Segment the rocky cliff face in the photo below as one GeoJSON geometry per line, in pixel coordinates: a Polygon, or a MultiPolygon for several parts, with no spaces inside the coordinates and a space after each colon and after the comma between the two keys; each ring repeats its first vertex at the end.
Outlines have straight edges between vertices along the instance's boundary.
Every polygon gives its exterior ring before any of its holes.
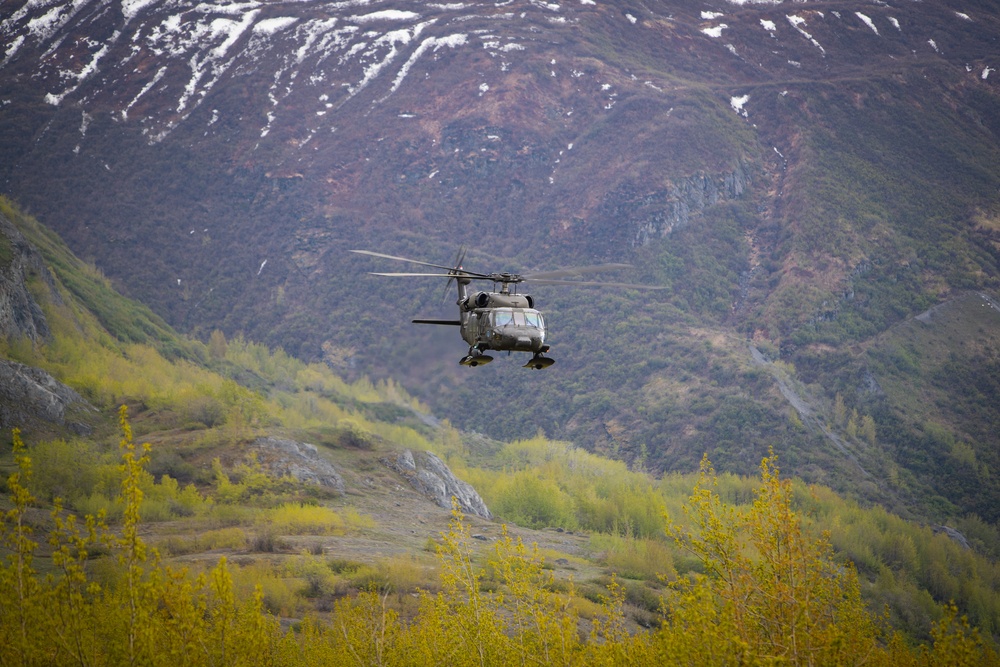
{"type": "Polygon", "coordinates": [[[91,427],[88,423],[96,411],[75,391],[55,379],[45,371],[8,360],[0,359],[0,431],[9,432],[13,428],[19,428],[29,433],[37,428],[50,426],[65,427],[77,434],[90,433],[91,427]]]}
{"type": "MultiPolygon", "coordinates": [[[[0,214],[0,339],[9,342],[21,339],[40,345],[50,333],[44,313],[29,287],[32,282],[48,299],[60,299],[51,277],[39,253],[6,217],[0,214]]],[[[9,360],[0,359],[0,430],[7,431],[17,426],[28,431],[42,423],[68,427],[78,433],[88,432],[87,417],[93,410],[77,392],[57,381],[44,371],[9,360]]]]}
{"type": "Polygon", "coordinates": [[[51,278],[40,255],[9,220],[0,213],[0,338],[9,339],[25,338],[36,343],[47,337],[49,333],[45,315],[28,288],[29,282],[34,281],[43,289],[50,298],[59,298],[52,284],[51,278]]]}
{"type": "Polygon", "coordinates": [[[471,485],[457,478],[447,465],[439,458],[431,452],[419,452],[415,456],[411,450],[405,450],[393,458],[384,459],[384,463],[409,481],[412,487],[432,500],[442,508],[451,508],[453,501],[465,513],[491,519],[492,514],[481,497],[471,485]]]}

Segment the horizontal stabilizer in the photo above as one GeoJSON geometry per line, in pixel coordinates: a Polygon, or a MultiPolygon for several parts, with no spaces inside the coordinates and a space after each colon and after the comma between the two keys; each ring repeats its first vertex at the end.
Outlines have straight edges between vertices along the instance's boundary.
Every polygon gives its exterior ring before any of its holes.
{"type": "Polygon", "coordinates": [[[412,320],[413,323],[422,324],[446,325],[455,326],[461,326],[461,322],[458,320],[449,320],[427,319],[416,319],[412,320]]]}

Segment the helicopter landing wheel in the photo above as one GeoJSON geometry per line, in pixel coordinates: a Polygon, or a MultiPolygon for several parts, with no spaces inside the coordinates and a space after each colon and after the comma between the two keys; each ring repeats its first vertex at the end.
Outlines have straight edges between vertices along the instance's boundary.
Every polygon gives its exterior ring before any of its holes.
{"type": "Polygon", "coordinates": [[[493,361],[493,357],[481,353],[477,350],[470,350],[470,354],[462,358],[459,363],[465,366],[475,367],[484,365],[493,361]]]}
{"type": "Polygon", "coordinates": [[[541,354],[536,354],[523,366],[526,368],[532,368],[539,370],[549,367],[555,363],[554,359],[546,357],[541,354]]]}

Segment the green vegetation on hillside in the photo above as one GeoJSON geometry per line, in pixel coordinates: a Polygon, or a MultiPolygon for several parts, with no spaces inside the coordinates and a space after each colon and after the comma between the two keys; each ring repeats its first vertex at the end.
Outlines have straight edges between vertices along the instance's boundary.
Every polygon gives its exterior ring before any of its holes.
{"type": "Polygon", "coordinates": [[[957,115],[913,103],[904,83],[880,80],[875,84],[863,82],[835,92],[824,86],[802,89],[803,105],[823,106],[823,120],[809,123],[798,169],[789,178],[795,180],[796,194],[785,213],[794,234],[782,248],[782,259],[800,271],[783,276],[763,316],[752,319],[756,326],[773,326],[773,334],[789,351],[813,343],[837,345],[864,340],[925,309],[956,290],[995,289],[1000,285],[1000,261],[990,242],[996,243],[996,232],[976,225],[975,210],[992,210],[1000,181],[995,167],[998,157],[996,144],[971,114],[957,115]],[[808,297],[793,308],[782,307],[782,300],[795,295],[808,297]]]}
{"type": "MultiPolygon", "coordinates": [[[[25,215],[6,197],[0,196],[0,214],[12,221],[25,236],[41,253],[45,261],[58,277],[61,283],[89,313],[93,314],[104,328],[121,341],[151,344],[166,356],[191,358],[193,347],[176,334],[164,321],[147,307],[133,300],[124,297],[112,288],[109,280],[97,269],[79,260],[55,233],[43,226],[30,216],[25,215]]],[[[0,246],[7,241],[2,239],[0,246]]]]}
{"type": "Polygon", "coordinates": [[[438,546],[439,592],[419,592],[419,605],[411,618],[402,618],[377,587],[338,602],[328,619],[310,615],[288,632],[265,610],[262,584],[248,600],[238,600],[226,558],[198,576],[166,566],[140,535],[142,477],[149,447],[137,448],[123,406],[121,413],[121,530],[110,532],[101,513],[81,521],[56,503],[50,517],[51,576],[43,580],[34,565],[39,545],[28,517],[35,500],[31,494],[32,462],[15,430],[12,436],[16,470],[7,479],[11,508],[3,514],[0,535],[7,557],[0,573],[0,659],[15,664],[264,664],[501,665],[514,660],[526,664],[745,664],[876,665],[999,664],[996,652],[949,606],[931,630],[932,645],[912,648],[865,606],[855,568],[838,562],[827,539],[809,536],[794,508],[791,482],[779,479],[773,458],[764,460],[752,504],[743,509],[724,503],[714,488],[718,482],[706,458],[692,495],[683,507],[684,524],[669,523],[668,532],[699,566],[698,571],[675,579],[661,597],[662,616],[652,632],[629,633],[625,613],[626,589],[612,576],[586,639],[579,631],[580,611],[574,603],[573,586],[559,586],[539,552],[504,534],[490,554],[478,553],[458,510],[438,546]],[[91,559],[96,552],[112,567],[96,577],[91,559]]]}
{"type": "MultiPolygon", "coordinates": [[[[441,637],[459,637],[470,652],[489,644],[498,659],[560,645],[568,661],[610,662],[614,653],[640,661],[718,647],[720,659],[793,658],[800,649],[784,642],[792,632],[835,664],[850,656],[837,652],[865,646],[875,664],[932,663],[953,651],[994,659],[948,604],[952,602],[989,641],[1000,631],[1000,533],[973,515],[950,525],[966,535],[968,550],[947,535],[843,498],[824,487],[779,479],[769,456],[761,480],[724,473],[648,475],[640,448],[633,467],[542,437],[499,444],[425,419],[426,410],[392,382],[345,382],[323,364],[308,364],[249,341],[213,334],[206,345],[164,330],[164,351],[187,350],[169,358],[151,343],[138,343],[92,315],[54,272],[62,300],[42,299],[52,338],[38,346],[3,340],[2,354],[46,369],[90,399],[109,419],[91,435],[15,444],[5,502],[3,592],[2,649],[50,663],[75,660],[84,652],[108,663],[140,655],[209,662],[225,651],[245,650],[308,664],[309,656],[378,650],[388,663],[419,645],[424,655],[450,655],[441,637]],[[583,553],[534,552],[503,538],[492,556],[471,547],[460,521],[433,547],[442,553],[432,565],[415,553],[365,563],[337,557],[300,538],[363,535],[381,526],[359,506],[363,491],[333,503],[329,492],[271,474],[244,453],[256,436],[275,433],[317,443],[323,456],[361,466],[372,476],[377,457],[406,448],[434,451],[477,488],[501,520],[533,528],[585,532],[583,553]],[[147,453],[131,444],[131,425],[121,420],[123,448],[115,448],[110,417],[129,404],[135,432],[156,445],[147,453]],[[281,632],[274,615],[303,620],[298,634],[281,632]],[[780,578],[786,566],[813,578],[807,587],[780,578]],[[140,515],[156,536],[149,549],[136,531],[140,515]],[[35,530],[51,535],[47,547],[33,543],[35,530]],[[594,628],[591,641],[580,641],[576,628],[594,628]],[[478,625],[454,627],[455,619],[476,619],[478,625]],[[908,648],[912,642],[933,642],[933,648],[908,648]],[[373,627],[385,641],[375,646],[371,643],[373,627]],[[799,627],[803,613],[816,622],[799,627]]],[[[709,362],[711,339],[684,352],[722,377],[729,369],[709,362]]],[[[110,290],[100,277],[76,266],[83,289],[110,290]]],[[[735,426],[720,453],[748,436],[735,426]]],[[[745,406],[732,397],[735,420],[745,406]]]]}

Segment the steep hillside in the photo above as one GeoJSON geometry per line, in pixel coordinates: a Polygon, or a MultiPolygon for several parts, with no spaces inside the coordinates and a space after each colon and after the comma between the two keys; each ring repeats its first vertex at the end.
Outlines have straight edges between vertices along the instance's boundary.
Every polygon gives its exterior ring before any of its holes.
{"type": "MultiPolygon", "coordinates": [[[[385,663],[414,663],[413,641],[426,646],[423,658],[450,655],[464,638],[463,620],[484,618],[497,664],[557,635],[569,664],[601,664],[612,649],[644,665],[684,651],[701,663],[710,647],[737,658],[751,641],[758,656],[781,658],[788,636],[841,664],[860,656],[875,664],[953,664],[958,654],[977,664],[995,664],[994,639],[1000,627],[1000,531],[976,517],[955,518],[944,525],[916,523],[778,473],[784,455],[764,457],[756,477],[716,474],[704,459],[698,473],[653,475],[544,437],[500,443],[438,421],[393,382],[343,381],[322,364],[306,364],[278,351],[215,332],[207,345],[179,336],[142,306],[115,293],[97,271],[76,259],[54,234],[0,199],[0,238],[50,278],[10,271],[0,283],[0,294],[30,285],[29,307],[44,316],[46,334],[30,341],[14,330],[0,332],[0,367],[26,361],[37,378],[46,370],[89,399],[92,430],[58,434],[28,422],[20,436],[5,420],[0,438],[0,551],[0,657],[16,661],[45,654],[47,664],[75,664],[97,656],[112,664],[132,652],[148,662],[207,664],[251,646],[283,655],[282,664],[307,664],[319,654],[337,665],[384,633],[385,663]],[[760,621],[734,624],[728,601],[760,621]],[[87,298],[106,306],[92,313],[87,298]],[[538,623],[518,624],[525,612],[538,623]],[[452,496],[464,514],[449,510],[452,496]]],[[[804,415],[806,389],[758,350],[752,356],[804,415]]],[[[923,317],[953,331],[954,313],[944,307],[923,317]]],[[[10,405],[0,390],[0,417],[10,405]]]]}
{"type": "MultiPolygon", "coordinates": [[[[969,289],[997,295],[1000,171],[997,11],[991,3],[715,2],[418,3],[405,1],[324,3],[66,2],[6,2],[0,11],[3,58],[0,68],[0,174],[4,188],[64,235],[75,251],[171,323],[205,338],[214,328],[280,346],[305,359],[324,359],[344,373],[395,378],[453,422],[494,435],[529,436],[540,430],[657,469],[692,469],[705,450],[725,469],[748,472],[772,444],[806,477],[887,502],[918,502],[922,511],[1000,513],[1000,496],[972,504],[959,488],[991,479],[980,465],[973,477],[931,464],[915,466],[910,444],[929,428],[922,413],[904,413],[899,393],[866,390],[892,381],[869,354],[893,327],[969,289]],[[638,267],[628,279],[670,285],[665,294],[544,288],[534,295],[549,317],[556,367],[530,376],[505,359],[473,372],[455,363],[465,349],[445,332],[411,329],[411,316],[450,316],[438,284],[395,282],[363,275],[386,266],[344,252],[358,247],[445,263],[468,244],[467,267],[491,272],[626,260],[638,267]],[[785,373],[816,418],[794,408],[775,373],[785,373]],[[851,435],[866,416],[874,420],[875,437],[851,435]]],[[[998,445],[989,412],[959,410],[953,402],[935,422],[982,459],[998,445]]],[[[961,372],[982,386],[989,368],[959,354],[961,372]]],[[[923,387],[928,375],[913,371],[901,380],[923,387]]],[[[992,334],[981,354],[996,355],[992,334]]]]}

